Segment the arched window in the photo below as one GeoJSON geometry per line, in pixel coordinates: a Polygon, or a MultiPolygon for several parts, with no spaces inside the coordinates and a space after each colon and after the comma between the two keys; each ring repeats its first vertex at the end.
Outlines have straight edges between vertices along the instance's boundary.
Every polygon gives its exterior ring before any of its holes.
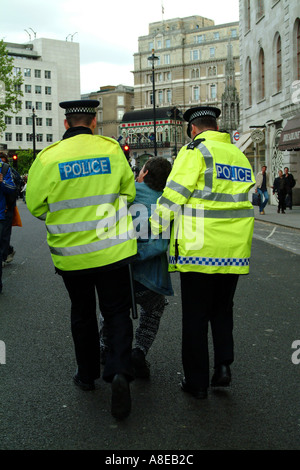
{"type": "Polygon", "coordinates": [[[300,21],[298,18],[297,22],[296,37],[296,53],[297,57],[296,70],[296,76],[297,80],[300,80],[300,21]]]}
{"type": "Polygon", "coordinates": [[[276,90],[277,92],[281,91],[282,87],[282,61],[281,42],[281,38],[279,35],[276,41],[276,90]]]}
{"type": "Polygon", "coordinates": [[[247,69],[246,67],[247,73],[247,83],[248,87],[247,100],[247,104],[248,106],[252,106],[252,69],[251,60],[249,57],[247,63],[247,69]]]}
{"type": "Polygon", "coordinates": [[[264,52],[262,48],[261,47],[259,54],[259,100],[261,100],[265,98],[265,61],[264,52]]]}

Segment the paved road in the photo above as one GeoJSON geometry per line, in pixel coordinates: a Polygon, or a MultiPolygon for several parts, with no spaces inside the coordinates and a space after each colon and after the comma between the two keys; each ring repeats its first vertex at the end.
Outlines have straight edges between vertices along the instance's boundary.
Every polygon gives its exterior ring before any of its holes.
{"type": "Polygon", "coordinates": [[[256,224],[256,237],[253,242],[251,274],[240,278],[235,303],[235,332],[236,360],[232,368],[233,382],[229,390],[209,391],[209,400],[199,401],[182,392],[179,385],[182,375],[180,352],[181,316],[179,278],[175,273],[172,278],[176,294],[170,301],[163,317],[156,342],[149,354],[151,365],[151,380],[136,380],[132,385],[133,411],[126,421],[119,423],[112,418],[110,412],[110,386],[100,379],[95,392],[83,393],[71,383],[75,365],[69,318],[69,302],[60,278],[55,274],[46,242],[44,224],[31,216],[24,204],[19,202],[24,227],[13,229],[13,242],[17,252],[13,263],[3,270],[4,292],[0,297],[0,339],[6,344],[6,364],[0,365],[0,449],[35,450],[102,450],[111,455],[120,451],[145,450],[172,451],[221,450],[300,449],[300,366],[292,363],[292,343],[300,338],[299,313],[299,255],[266,242],[267,234],[256,224]]]}

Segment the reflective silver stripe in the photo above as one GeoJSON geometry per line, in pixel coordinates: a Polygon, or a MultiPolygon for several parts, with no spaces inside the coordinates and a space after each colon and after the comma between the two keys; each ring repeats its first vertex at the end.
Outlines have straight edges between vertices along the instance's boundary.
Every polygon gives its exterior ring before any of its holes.
{"type": "Polygon", "coordinates": [[[195,190],[191,195],[192,198],[199,198],[207,200],[226,202],[241,202],[248,201],[248,194],[246,193],[235,194],[215,193],[202,190],[195,190]]]}
{"type": "Polygon", "coordinates": [[[187,199],[189,199],[191,192],[185,187],[180,184],[175,182],[176,181],[170,181],[165,185],[169,188],[175,191],[186,198],[187,199]]]}
{"type": "Polygon", "coordinates": [[[204,175],[205,180],[205,184],[204,191],[211,192],[212,192],[213,178],[213,172],[214,162],[213,158],[211,154],[205,145],[201,142],[200,143],[197,147],[199,149],[203,156],[206,164],[206,169],[204,175]]]}
{"type": "Polygon", "coordinates": [[[39,219],[45,221],[46,220],[47,212],[37,217],[39,219]]]}
{"type": "Polygon", "coordinates": [[[94,205],[98,205],[108,203],[112,203],[119,197],[119,193],[114,194],[100,195],[95,196],[85,197],[74,199],[65,200],[49,204],[49,210],[51,213],[62,210],[67,209],[75,209],[94,205]]]}
{"type": "Polygon", "coordinates": [[[170,223],[170,219],[164,219],[161,217],[160,217],[155,211],[151,217],[151,220],[158,223],[159,226],[164,227],[168,227],[170,223]]]}
{"type": "Polygon", "coordinates": [[[59,234],[77,232],[88,231],[97,229],[97,225],[100,223],[105,223],[105,226],[112,227],[110,226],[115,225],[116,222],[120,222],[123,218],[127,218],[127,215],[120,218],[119,215],[120,211],[116,211],[116,217],[113,216],[91,221],[79,222],[71,224],[46,225],[47,231],[51,234],[55,234],[55,235],[59,234]]]}
{"type": "Polygon", "coordinates": [[[71,247],[49,247],[51,254],[59,256],[70,256],[86,254],[95,252],[109,248],[126,242],[131,239],[135,239],[135,232],[136,231],[132,230],[115,238],[111,238],[84,245],[75,246],[71,247]]]}
{"type": "Polygon", "coordinates": [[[159,204],[163,206],[167,209],[172,211],[173,212],[179,212],[181,209],[181,205],[177,204],[166,198],[162,196],[161,196],[158,201],[158,205],[159,204]]]}
{"type": "Polygon", "coordinates": [[[197,211],[196,209],[192,209],[192,213],[194,217],[197,216],[207,218],[218,218],[222,219],[229,218],[241,218],[254,217],[254,209],[250,209],[230,210],[200,210],[198,211],[199,215],[197,215],[197,211]],[[194,213],[195,210],[195,215],[194,213]]]}

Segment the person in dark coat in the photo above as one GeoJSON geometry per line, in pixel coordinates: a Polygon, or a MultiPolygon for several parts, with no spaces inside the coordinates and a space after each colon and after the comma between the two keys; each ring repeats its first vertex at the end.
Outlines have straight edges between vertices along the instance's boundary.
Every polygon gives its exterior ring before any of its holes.
{"type": "Polygon", "coordinates": [[[273,188],[273,194],[277,193],[278,199],[278,208],[277,212],[280,213],[280,209],[282,213],[285,213],[284,208],[285,210],[285,200],[287,192],[287,181],[283,174],[282,170],[278,170],[278,177],[274,179],[273,188]]]}

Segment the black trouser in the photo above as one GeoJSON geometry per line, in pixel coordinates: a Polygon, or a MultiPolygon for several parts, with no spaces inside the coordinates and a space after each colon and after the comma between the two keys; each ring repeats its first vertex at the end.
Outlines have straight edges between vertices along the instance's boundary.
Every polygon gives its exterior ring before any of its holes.
{"type": "Polygon", "coordinates": [[[130,317],[131,298],[128,266],[108,271],[97,271],[77,273],[73,275],[67,273],[62,275],[71,300],[71,326],[79,375],[82,381],[88,383],[100,377],[100,354],[99,331],[96,313],[96,290],[98,295],[100,310],[104,318],[108,332],[109,351],[106,361],[103,377],[106,382],[111,382],[115,374],[124,373],[130,381],[132,377],[131,362],[131,353],[133,334],[132,321],[130,317]]]}
{"type": "Polygon", "coordinates": [[[223,364],[231,364],[234,359],[233,326],[233,300],[239,276],[235,274],[208,274],[191,272],[181,274],[182,316],[182,361],[186,381],[192,388],[207,388],[209,384],[209,362],[208,339],[208,325],[210,321],[213,340],[214,354],[214,367],[223,364]]]}

